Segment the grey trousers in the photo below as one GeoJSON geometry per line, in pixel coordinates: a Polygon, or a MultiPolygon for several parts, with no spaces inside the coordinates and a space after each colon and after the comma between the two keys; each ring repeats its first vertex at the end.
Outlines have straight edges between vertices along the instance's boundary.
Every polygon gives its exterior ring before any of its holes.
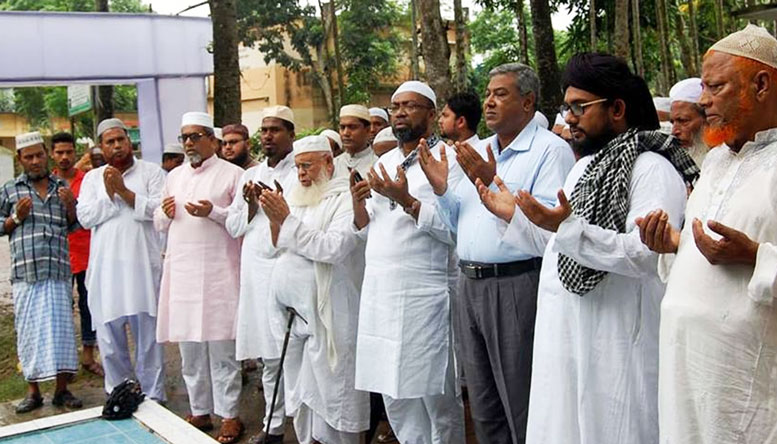
{"type": "Polygon", "coordinates": [[[539,276],[539,269],[514,276],[476,280],[460,275],[457,295],[453,304],[453,321],[458,344],[457,350],[466,375],[472,417],[477,438],[480,444],[520,444],[525,442],[531,372],[532,354],[539,276]]]}

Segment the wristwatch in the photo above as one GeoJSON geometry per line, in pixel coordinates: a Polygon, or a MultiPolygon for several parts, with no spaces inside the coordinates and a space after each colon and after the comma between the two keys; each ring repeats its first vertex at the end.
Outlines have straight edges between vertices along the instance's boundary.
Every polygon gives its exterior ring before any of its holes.
{"type": "Polygon", "coordinates": [[[11,214],[11,218],[16,225],[21,225],[22,222],[17,215],[17,214],[15,211],[11,214]]]}

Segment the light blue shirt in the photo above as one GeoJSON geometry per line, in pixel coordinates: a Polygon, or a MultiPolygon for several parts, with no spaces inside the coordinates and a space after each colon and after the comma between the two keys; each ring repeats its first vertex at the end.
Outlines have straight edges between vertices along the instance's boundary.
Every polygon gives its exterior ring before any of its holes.
{"type": "MultiPolygon", "coordinates": [[[[548,206],[556,206],[558,191],[563,187],[565,179],[575,162],[572,150],[565,141],[531,120],[512,142],[499,153],[499,143],[496,135],[485,139],[475,148],[483,158],[487,159],[486,148],[490,145],[497,163],[497,172],[511,192],[527,190],[541,203],[548,206]]],[[[499,219],[487,210],[481,202],[475,185],[464,175],[460,180],[450,183],[446,193],[438,198],[437,210],[441,218],[456,235],[458,256],[462,260],[489,263],[504,263],[529,259],[534,256],[502,241],[498,227],[499,219]]],[[[496,190],[496,186],[492,183],[491,188],[496,190]]]]}

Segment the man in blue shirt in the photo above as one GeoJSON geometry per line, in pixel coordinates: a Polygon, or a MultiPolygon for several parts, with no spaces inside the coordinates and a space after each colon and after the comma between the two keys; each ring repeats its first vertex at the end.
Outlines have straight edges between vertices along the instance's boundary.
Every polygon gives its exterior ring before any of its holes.
{"type": "Polygon", "coordinates": [[[467,143],[455,143],[458,164],[463,174],[460,180],[448,179],[447,159],[442,155],[439,161],[422,147],[421,165],[438,198],[437,209],[439,215],[456,235],[460,274],[457,295],[453,302],[454,327],[469,391],[473,422],[478,440],[492,444],[521,443],[525,440],[537,291],[542,252],[536,247],[544,240],[527,239],[525,248],[516,248],[502,242],[498,219],[481,204],[474,182],[478,179],[491,186],[495,175],[501,176],[512,193],[526,189],[538,200],[549,206],[555,204],[556,194],[574,163],[574,156],[567,143],[533,121],[539,94],[539,81],[535,72],[524,64],[512,63],[499,66],[491,71],[483,107],[486,124],[496,134],[474,147],[467,143]]]}

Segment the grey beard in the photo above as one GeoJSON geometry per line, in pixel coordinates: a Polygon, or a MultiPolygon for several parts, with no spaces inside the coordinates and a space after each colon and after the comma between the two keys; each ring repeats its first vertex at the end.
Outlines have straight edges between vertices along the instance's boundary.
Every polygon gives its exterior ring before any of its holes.
{"type": "Polygon", "coordinates": [[[202,156],[198,153],[195,153],[191,154],[186,154],[188,161],[192,164],[200,164],[202,161],[202,156]]]}
{"type": "Polygon", "coordinates": [[[48,168],[39,174],[36,174],[28,173],[27,176],[31,181],[37,181],[42,179],[48,176],[49,174],[48,168]]]}
{"type": "Polygon", "coordinates": [[[410,128],[404,128],[400,129],[392,128],[392,130],[395,136],[400,142],[405,143],[417,140],[421,138],[425,132],[425,128],[419,127],[412,127],[410,128]]]}

